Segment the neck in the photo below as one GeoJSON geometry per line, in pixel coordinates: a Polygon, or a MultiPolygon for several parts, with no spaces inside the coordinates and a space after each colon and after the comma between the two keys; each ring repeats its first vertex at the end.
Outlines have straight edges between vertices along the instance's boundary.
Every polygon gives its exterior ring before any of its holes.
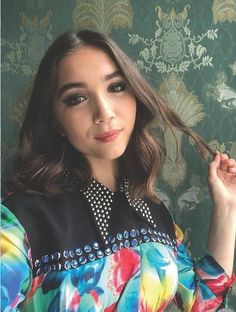
{"type": "Polygon", "coordinates": [[[90,162],[90,163],[92,167],[93,176],[96,180],[104,185],[109,189],[112,191],[117,191],[118,185],[116,177],[117,163],[117,161],[113,160],[112,161],[108,160],[96,159],[96,161],[90,162]]]}

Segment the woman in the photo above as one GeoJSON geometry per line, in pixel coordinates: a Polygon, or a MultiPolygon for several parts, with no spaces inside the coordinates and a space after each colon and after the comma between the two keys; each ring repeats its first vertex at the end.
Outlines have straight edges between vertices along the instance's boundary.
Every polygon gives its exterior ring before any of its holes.
{"type": "Polygon", "coordinates": [[[234,280],[232,273],[236,219],[236,162],[225,155],[214,154],[198,135],[184,125],[180,119],[152,89],[138,72],[132,63],[110,38],[98,33],[84,30],[77,33],[65,33],[52,44],[40,64],[21,132],[19,154],[10,189],[13,193],[4,200],[2,211],[2,231],[3,243],[2,305],[3,311],[100,311],[163,311],[173,299],[182,311],[214,311],[223,306],[225,298],[234,280]],[[208,243],[209,253],[196,263],[188,255],[182,243],[183,235],[172,219],[169,212],[153,193],[154,177],[160,172],[164,158],[164,151],[161,140],[165,126],[178,129],[189,135],[198,145],[202,154],[212,153],[213,159],[209,168],[209,183],[214,205],[208,243]],[[160,128],[158,132],[160,141],[156,143],[148,129],[154,119],[159,121],[160,128]]]}

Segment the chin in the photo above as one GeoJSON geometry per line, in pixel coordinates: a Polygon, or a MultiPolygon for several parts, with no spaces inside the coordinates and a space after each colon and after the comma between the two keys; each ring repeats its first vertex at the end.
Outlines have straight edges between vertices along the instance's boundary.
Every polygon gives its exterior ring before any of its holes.
{"type": "Polygon", "coordinates": [[[113,160],[117,159],[123,155],[126,149],[127,148],[121,148],[114,150],[115,149],[110,149],[109,151],[101,153],[99,156],[99,158],[106,160],[113,160]]]}

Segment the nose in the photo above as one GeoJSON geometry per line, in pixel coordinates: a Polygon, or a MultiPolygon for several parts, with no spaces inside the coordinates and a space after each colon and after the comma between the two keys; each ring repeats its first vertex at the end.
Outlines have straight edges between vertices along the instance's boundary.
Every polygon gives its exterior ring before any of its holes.
{"type": "Polygon", "coordinates": [[[115,114],[108,100],[102,97],[99,97],[95,102],[95,108],[94,119],[95,123],[99,124],[102,123],[109,123],[115,116],[115,114]]]}

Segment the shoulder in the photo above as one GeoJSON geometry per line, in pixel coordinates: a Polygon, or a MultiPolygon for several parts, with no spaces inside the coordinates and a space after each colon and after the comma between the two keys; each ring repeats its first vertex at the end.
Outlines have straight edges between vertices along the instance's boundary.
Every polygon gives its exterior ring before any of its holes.
{"type": "Polygon", "coordinates": [[[76,201],[78,204],[78,201],[82,201],[80,194],[71,193],[49,197],[45,195],[41,194],[22,192],[17,192],[9,195],[4,198],[2,202],[2,205],[9,209],[12,213],[19,217],[28,213],[34,213],[34,214],[38,212],[42,213],[45,209],[52,211],[56,209],[59,211],[61,207],[65,207],[67,205],[71,204],[76,201]]]}
{"type": "Polygon", "coordinates": [[[15,216],[25,229],[27,231],[32,231],[32,228],[36,229],[40,229],[44,228],[47,223],[51,220],[65,220],[69,215],[74,215],[80,206],[80,211],[83,211],[85,206],[81,197],[80,194],[71,193],[60,195],[53,197],[48,197],[44,195],[30,193],[18,192],[8,196],[3,200],[2,204],[9,212],[15,216]]]}
{"type": "Polygon", "coordinates": [[[158,202],[152,201],[154,200],[146,199],[145,200],[150,208],[152,213],[155,217],[159,218],[165,223],[173,225],[174,221],[172,215],[170,211],[164,204],[162,201],[158,202]]]}
{"type": "Polygon", "coordinates": [[[19,219],[25,218],[24,217],[24,215],[27,215],[41,209],[46,205],[48,205],[48,200],[45,196],[41,195],[28,193],[24,192],[15,192],[17,193],[12,193],[4,198],[2,202],[3,207],[7,208],[7,209],[19,219]]]}
{"type": "Polygon", "coordinates": [[[168,208],[160,201],[161,202],[156,202],[149,199],[145,199],[145,201],[146,201],[157,226],[165,232],[168,233],[171,238],[174,239],[176,238],[175,227],[175,223],[173,219],[172,215],[168,208]]]}

